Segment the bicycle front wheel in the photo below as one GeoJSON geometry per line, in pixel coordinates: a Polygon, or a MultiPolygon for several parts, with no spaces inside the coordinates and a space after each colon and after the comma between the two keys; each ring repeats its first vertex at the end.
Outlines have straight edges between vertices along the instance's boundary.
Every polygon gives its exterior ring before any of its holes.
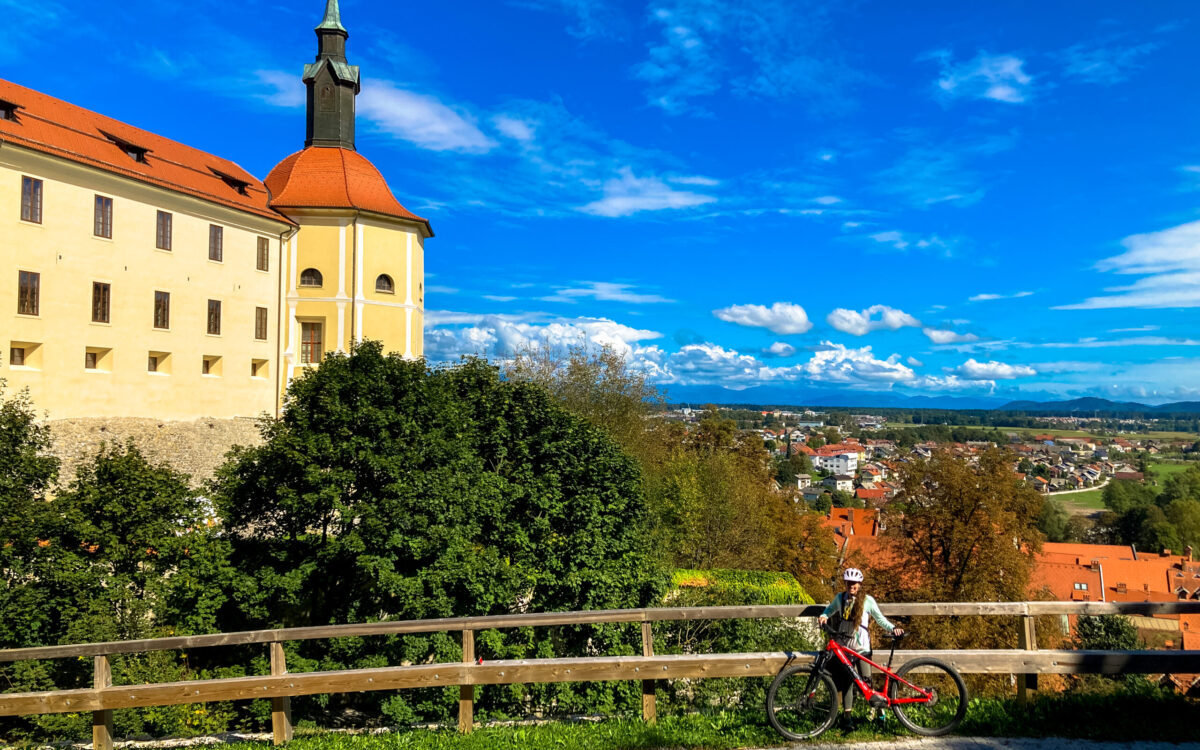
{"type": "Polygon", "coordinates": [[[918,702],[901,703],[892,707],[897,718],[907,729],[924,736],[940,736],[953,731],[964,718],[969,700],[967,688],[961,676],[950,666],[941,661],[931,658],[919,658],[906,663],[896,671],[897,676],[913,684],[917,689],[896,681],[891,681],[888,692],[891,700],[913,700],[918,702]]]}
{"type": "Polygon", "coordinates": [[[832,725],[837,715],[839,696],[832,679],[825,671],[814,671],[812,667],[806,665],[787,668],[777,675],[768,690],[766,704],[768,718],[771,724],[781,735],[790,740],[802,740],[820,735],[832,725]]]}

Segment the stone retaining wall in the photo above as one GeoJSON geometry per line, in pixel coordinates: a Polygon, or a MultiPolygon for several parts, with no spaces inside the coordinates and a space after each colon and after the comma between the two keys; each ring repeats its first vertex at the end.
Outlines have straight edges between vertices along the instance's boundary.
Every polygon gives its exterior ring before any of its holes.
{"type": "Polygon", "coordinates": [[[261,443],[257,420],[244,418],[230,419],[207,418],[180,422],[132,418],[78,418],[48,421],[53,443],[52,452],[61,462],[59,483],[66,484],[72,480],[79,465],[96,454],[103,443],[122,445],[131,440],[152,464],[166,463],[177,471],[190,475],[195,486],[211,478],[217,467],[224,462],[225,454],[235,445],[255,446],[261,443]]]}

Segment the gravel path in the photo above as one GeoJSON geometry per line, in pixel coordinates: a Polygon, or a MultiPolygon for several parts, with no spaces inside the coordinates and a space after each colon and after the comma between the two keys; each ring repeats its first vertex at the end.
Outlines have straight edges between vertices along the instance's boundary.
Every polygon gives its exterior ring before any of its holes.
{"type": "Polygon", "coordinates": [[[1108,742],[1055,738],[1030,739],[949,737],[945,738],[906,739],[857,743],[836,743],[804,742],[781,746],[801,750],[1200,750],[1200,742],[1174,744],[1163,742],[1108,742]]]}

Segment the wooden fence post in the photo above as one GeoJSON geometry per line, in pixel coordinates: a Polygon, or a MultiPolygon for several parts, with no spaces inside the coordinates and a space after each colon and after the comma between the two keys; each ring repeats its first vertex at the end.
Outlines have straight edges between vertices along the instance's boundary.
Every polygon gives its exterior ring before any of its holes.
{"type": "MultiPolygon", "coordinates": [[[[473,728],[474,685],[460,685],[458,728],[461,733],[470,733],[473,728]]],[[[471,664],[475,662],[474,631],[465,628],[462,632],[462,663],[471,664]]]]}
{"type": "MultiPolygon", "coordinates": [[[[1038,650],[1036,631],[1036,616],[1026,614],[1021,617],[1021,629],[1019,633],[1019,647],[1025,650],[1034,651],[1038,650]]],[[[1037,674],[1019,674],[1018,678],[1018,701],[1023,704],[1028,702],[1030,692],[1037,689],[1037,674]]]]}
{"type": "MultiPolygon", "coordinates": [[[[656,711],[655,680],[645,678],[642,682],[642,713],[644,721],[651,723],[656,723],[656,711]]],[[[641,625],[643,657],[650,657],[654,655],[653,645],[652,622],[643,622],[641,625]]]]}
{"type": "MultiPolygon", "coordinates": [[[[287,744],[293,737],[294,731],[292,721],[290,697],[271,698],[273,744],[278,745],[287,744]]],[[[272,675],[282,675],[287,673],[283,644],[279,642],[271,642],[269,646],[270,652],[270,666],[272,675]]]]}
{"type": "MultiPolygon", "coordinates": [[[[109,710],[93,711],[93,750],[113,750],[113,711],[109,710]]],[[[96,655],[94,659],[94,688],[99,689],[111,687],[112,683],[111,666],[107,655],[96,655]]]]}

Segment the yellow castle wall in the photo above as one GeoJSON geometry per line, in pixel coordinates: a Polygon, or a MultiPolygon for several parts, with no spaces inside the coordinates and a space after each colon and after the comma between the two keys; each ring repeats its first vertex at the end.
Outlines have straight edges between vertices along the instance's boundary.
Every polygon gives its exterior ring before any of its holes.
{"type": "Polygon", "coordinates": [[[280,238],[287,225],[7,144],[0,152],[0,344],[0,377],[7,380],[9,391],[28,387],[37,410],[55,418],[98,416],[191,419],[206,416],[254,416],[275,411],[280,374],[276,365],[279,326],[280,238]],[[22,175],[43,180],[42,224],[23,222],[20,217],[22,175]],[[17,315],[18,271],[40,273],[40,307],[38,316],[17,315]],[[97,194],[113,198],[113,228],[111,240],[93,236],[94,201],[97,194]],[[110,323],[92,323],[92,282],[111,284],[110,323]],[[170,292],[170,328],[164,331],[153,328],[154,291],[170,292]],[[158,210],[173,214],[172,251],[155,249],[158,210]],[[221,335],[209,335],[206,330],[207,303],[211,298],[222,302],[221,335]],[[223,261],[209,261],[209,224],[223,226],[223,261]],[[13,342],[37,344],[24,367],[13,366],[9,359],[13,342]],[[258,237],[268,237],[271,250],[269,271],[256,270],[258,237]],[[268,308],[267,340],[255,339],[255,308],[268,308]],[[149,371],[148,357],[152,351],[170,354],[157,374],[149,371]],[[100,353],[99,370],[84,369],[85,353],[90,347],[100,353]],[[202,375],[203,357],[221,357],[216,373],[202,375]],[[251,362],[266,360],[262,377],[251,377],[251,362]]]}

